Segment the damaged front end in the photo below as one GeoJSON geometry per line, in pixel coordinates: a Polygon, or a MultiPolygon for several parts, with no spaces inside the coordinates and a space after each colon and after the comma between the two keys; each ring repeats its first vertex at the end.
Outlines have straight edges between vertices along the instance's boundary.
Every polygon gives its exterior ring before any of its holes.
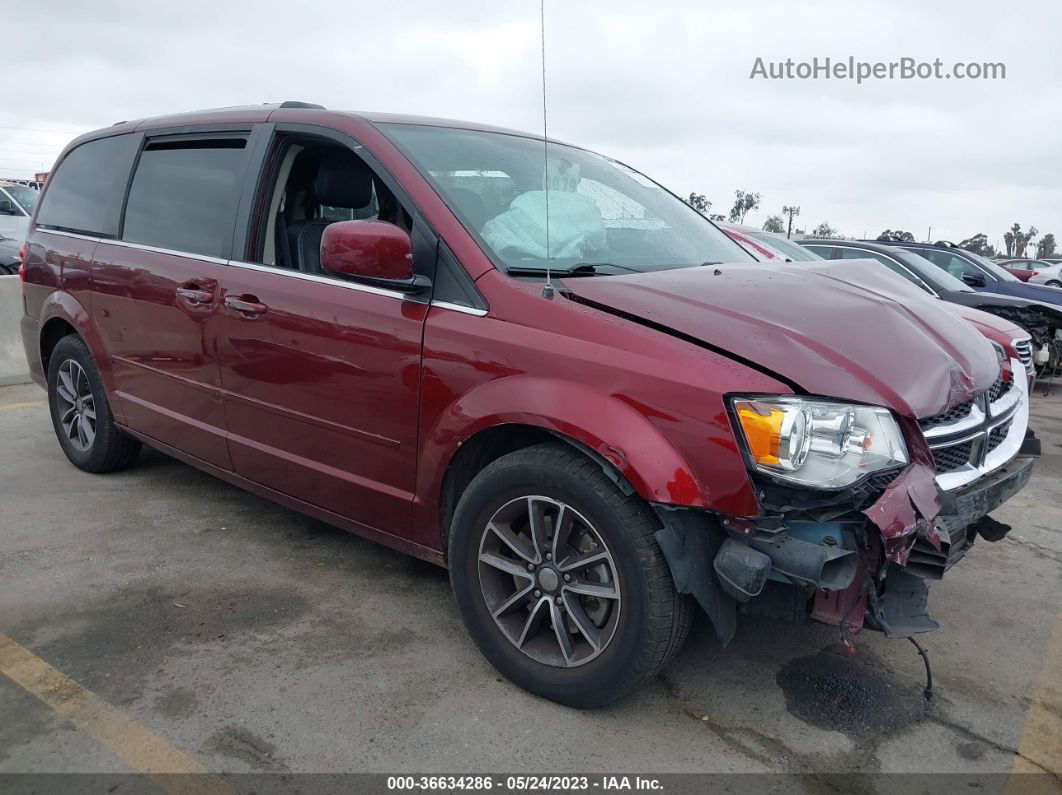
{"type": "Polygon", "coordinates": [[[795,623],[814,621],[839,627],[842,642],[851,648],[851,637],[867,627],[891,637],[907,638],[939,627],[927,612],[928,586],[961,558],[978,537],[998,542],[1010,530],[988,514],[1027,484],[1040,443],[1028,429],[1028,399],[1026,379],[1013,379],[1009,366],[991,388],[976,396],[956,394],[945,412],[919,420],[899,417],[909,459],[904,466],[874,472],[845,487],[836,489],[811,488],[749,468],[763,512],[759,518],[747,519],[684,508],[655,507],[663,528],[656,534],[680,591],[693,594],[709,616],[724,645],[735,635],[739,614],[757,614],[795,623]]]}

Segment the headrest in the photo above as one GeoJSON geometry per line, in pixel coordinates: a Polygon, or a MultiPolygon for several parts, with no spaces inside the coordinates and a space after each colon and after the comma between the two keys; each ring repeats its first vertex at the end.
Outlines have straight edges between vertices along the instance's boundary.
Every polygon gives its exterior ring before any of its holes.
{"type": "Polygon", "coordinates": [[[322,156],[313,185],[317,201],[322,205],[345,208],[363,208],[371,202],[373,183],[371,170],[362,160],[352,153],[328,153],[322,156]]]}

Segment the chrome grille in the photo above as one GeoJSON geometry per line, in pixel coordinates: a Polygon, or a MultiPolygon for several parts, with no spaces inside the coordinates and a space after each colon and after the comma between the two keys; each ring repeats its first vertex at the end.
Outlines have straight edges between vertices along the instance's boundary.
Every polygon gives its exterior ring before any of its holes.
{"type": "Polygon", "coordinates": [[[968,464],[973,452],[973,439],[961,443],[933,450],[933,454],[937,472],[941,473],[954,471],[968,464]]]}
{"type": "Polygon", "coordinates": [[[975,401],[971,400],[961,404],[957,405],[946,411],[928,418],[920,419],[919,424],[924,431],[937,426],[950,424],[959,420],[964,419],[971,414],[975,401]]]}
{"type": "Polygon", "coordinates": [[[991,452],[997,448],[1005,439],[1013,421],[1008,421],[1003,424],[995,428],[990,432],[987,443],[986,454],[991,452]]]}
{"type": "Polygon", "coordinates": [[[1000,376],[988,391],[988,398],[990,403],[994,403],[1007,393],[1013,385],[1013,377],[1010,373],[1000,376]]]}
{"type": "MultiPolygon", "coordinates": [[[[955,488],[957,484],[969,482],[999,448],[1010,449],[1008,445],[1015,439],[1015,425],[1019,412],[1028,412],[1024,407],[1025,380],[1018,381],[1013,375],[1002,373],[991,386],[972,400],[931,417],[919,419],[919,423],[931,450],[938,478],[943,488],[955,488]]],[[[993,456],[993,466],[1001,463],[993,456]]]]}
{"type": "Polygon", "coordinates": [[[1014,347],[1019,359],[1024,366],[1028,367],[1032,360],[1032,340],[1026,339],[1014,343],[1014,347]]]}

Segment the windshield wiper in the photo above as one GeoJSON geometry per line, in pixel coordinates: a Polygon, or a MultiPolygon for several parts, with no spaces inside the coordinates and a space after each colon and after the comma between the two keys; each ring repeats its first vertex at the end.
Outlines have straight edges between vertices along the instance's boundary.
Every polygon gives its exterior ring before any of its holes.
{"type": "MultiPolygon", "coordinates": [[[[607,262],[590,263],[585,262],[566,267],[553,267],[549,269],[551,275],[563,277],[575,277],[605,275],[597,269],[602,268],[615,269],[623,271],[638,272],[634,269],[607,262]]],[[[546,275],[546,269],[537,267],[516,266],[507,267],[506,272],[511,275],[546,275]]]]}

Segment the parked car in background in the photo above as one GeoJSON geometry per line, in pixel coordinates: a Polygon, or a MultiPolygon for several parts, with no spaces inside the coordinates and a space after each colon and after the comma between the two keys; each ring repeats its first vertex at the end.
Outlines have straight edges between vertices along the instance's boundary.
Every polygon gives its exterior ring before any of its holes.
{"type": "Polygon", "coordinates": [[[777,259],[783,261],[809,261],[821,258],[811,253],[797,242],[782,235],[751,227],[729,223],[718,224],[729,237],[737,242],[758,260],[777,259]]]}
{"type": "Polygon", "coordinates": [[[1030,324],[1040,338],[1050,338],[1055,329],[1062,328],[1062,311],[1046,306],[1037,307],[1033,302],[976,291],[914,252],[875,242],[819,239],[804,239],[801,245],[822,258],[848,260],[872,259],[912,284],[954,306],[961,315],[975,324],[990,340],[1003,345],[1007,355],[1020,359],[1030,378],[1035,379],[1031,330],[1023,326],[1019,319],[1033,318],[1030,324]],[[995,315],[1001,325],[992,326],[985,321],[985,315],[995,315]],[[1011,328],[1020,333],[1007,332],[1011,328]]]}
{"type": "Polygon", "coordinates": [[[14,275],[18,273],[19,263],[19,250],[22,243],[18,240],[6,237],[0,234],[0,275],[14,275]]]}
{"type": "Polygon", "coordinates": [[[998,260],[993,260],[1004,267],[1013,275],[1023,282],[1029,282],[1033,276],[1037,275],[1037,271],[1025,269],[1019,266],[1013,267],[1005,264],[998,260]]]}
{"type": "Polygon", "coordinates": [[[1021,259],[1012,259],[996,260],[997,264],[1020,277],[1022,272],[1029,273],[1029,277],[1022,280],[1062,289],[1062,262],[1052,262],[1048,260],[1028,259],[1021,259]]]}
{"type": "Polygon", "coordinates": [[[913,251],[977,290],[1026,298],[1044,303],[1062,306],[1062,289],[1039,284],[1024,283],[1000,265],[987,258],[960,248],[951,243],[940,241],[936,243],[924,243],[901,241],[888,241],[887,245],[913,251]]]}
{"type": "Polygon", "coordinates": [[[82,136],[66,148],[47,183],[27,236],[23,268],[23,340],[33,378],[46,389],[56,440],[73,465],[93,473],[130,466],[144,442],[230,482],[330,523],[448,567],[458,610],[481,653],[513,682],[558,702],[586,708],[622,697],[660,670],[682,646],[697,600],[726,644],[745,613],[833,625],[845,643],[864,626],[901,639],[938,628],[925,610],[929,587],[977,540],[998,541],[1010,530],[988,514],[1027,484],[1037,451],[1023,370],[940,302],[869,263],[783,262],[765,268],[694,209],[637,171],[588,151],[518,132],[440,119],[332,112],[302,102],[125,122],[82,136]]]}
{"type": "MultiPolygon", "coordinates": [[[[947,242],[923,243],[900,241],[889,241],[889,245],[912,251],[926,258],[939,268],[955,276],[979,291],[1027,299],[1042,305],[1050,305],[1054,308],[1062,308],[1062,289],[1040,284],[1024,283],[1000,265],[980,255],[967,251],[947,242]]],[[[1010,318],[1031,332],[1035,343],[1038,347],[1034,357],[1041,372],[1055,372],[1062,361],[1062,331],[1057,325],[1051,334],[1039,334],[1033,330],[1031,317],[1024,321],[1019,317],[1010,318]]]]}
{"type": "Polygon", "coordinates": [[[39,191],[31,187],[17,183],[0,181],[0,233],[10,237],[18,238],[24,235],[30,218],[35,208],[39,191]]]}

